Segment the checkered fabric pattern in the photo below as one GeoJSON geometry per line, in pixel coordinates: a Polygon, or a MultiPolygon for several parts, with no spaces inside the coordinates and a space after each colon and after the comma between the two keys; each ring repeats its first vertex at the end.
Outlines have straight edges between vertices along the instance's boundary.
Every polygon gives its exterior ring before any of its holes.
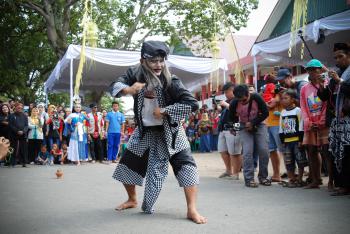
{"type": "Polygon", "coordinates": [[[123,183],[124,184],[131,185],[135,185],[142,186],[143,184],[143,177],[137,173],[127,167],[126,165],[119,163],[116,168],[113,174],[112,178],[113,178],[123,183]]]}
{"type": "MultiPolygon", "coordinates": [[[[182,151],[191,148],[180,121],[190,114],[192,110],[192,106],[181,103],[175,103],[170,105],[166,105],[164,93],[163,89],[158,85],[155,89],[157,100],[160,108],[165,108],[169,118],[164,118],[163,123],[164,131],[158,132],[140,129],[140,126],[137,127],[128,142],[127,149],[136,155],[142,157],[147,149],[150,149],[147,168],[146,181],[142,210],[146,213],[152,213],[154,205],[162,188],[162,185],[167,176],[169,160],[173,155],[182,151]]],[[[191,186],[198,183],[198,174],[195,166],[183,166],[177,175],[180,186],[191,186]]],[[[118,166],[114,174],[116,179],[122,181],[134,182],[135,184],[139,183],[138,173],[128,173],[128,169],[118,166]],[[123,180],[121,177],[127,177],[123,180]]],[[[142,111],[144,99],[145,87],[136,95],[136,107],[134,110],[138,117],[137,122],[142,125],[142,111]]],[[[122,82],[117,82],[113,84],[111,95],[119,97],[121,90],[132,85],[130,81],[133,77],[128,80],[123,77],[122,82]]],[[[174,80],[180,89],[184,89],[180,80],[176,79],[174,80]]]]}
{"type": "Polygon", "coordinates": [[[122,96],[122,92],[121,91],[125,88],[129,87],[129,86],[125,84],[120,82],[117,82],[113,84],[111,93],[112,97],[120,97],[122,96]]]}
{"type": "Polygon", "coordinates": [[[199,183],[199,175],[196,167],[191,165],[183,165],[178,173],[176,177],[178,181],[180,187],[188,187],[192,186],[200,184],[199,183]]]}

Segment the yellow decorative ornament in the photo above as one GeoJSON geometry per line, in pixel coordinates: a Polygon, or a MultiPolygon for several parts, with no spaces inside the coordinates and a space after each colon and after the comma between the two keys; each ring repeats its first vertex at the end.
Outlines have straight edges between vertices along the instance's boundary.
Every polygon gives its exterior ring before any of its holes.
{"type": "Polygon", "coordinates": [[[86,40],[86,44],[90,46],[91,47],[97,47],[98,37],[98,29],[97,24],[92,21],[90,21],[87,23],[86,40]]]}
{"type": "Polygon", "coordinates": [[[212,55],[214,60],[212,64],[212,71],[210,75],[210,79],[209,82],[211,86],[210,88],[212,89],[213,83],[213,79],[216,78],[216,91],[218,91],[219,85],[219,76],[220,76],[218,67],[219,65],[218,59],[219,55],[221,49],[219,45],[219,42],[215,36],[214,39],[209,43],[210,47],[210,51],[212,55]]]}
{"type": "MultiPolygon", "coordinates": [[[[301,30],[301,34],[304,35],[307,18],[307,12],[308,0],[295,0],[294,2],[294,6],[292,22],[291,27],[291,34],[289,46],[288,55],[290,58],[292,55],[292,51],[296,44],[296,39],[298,35],[298,31],[301,30]]],[[[301,48],[301,59],[303,59],[304,55],[304,44],[302,41],[301,48]]]]}
{"type": "Polygon", "coordinates": [[[92,13],[92,4],[91,0],[85,0],[85,2],[84,13],[82,23],[83,30],[82,37],[82,41],[79,64],[76,76],[74,91],[74,98],[77,99],[79,98],[79,91],[82,80],[83,70],[86,59],[86,55],[85,50],[86,48],[86,44],[90,46],[91,47],[97,47],[98,37],[98,29],[97,24],[93,22],[92,13]]]}

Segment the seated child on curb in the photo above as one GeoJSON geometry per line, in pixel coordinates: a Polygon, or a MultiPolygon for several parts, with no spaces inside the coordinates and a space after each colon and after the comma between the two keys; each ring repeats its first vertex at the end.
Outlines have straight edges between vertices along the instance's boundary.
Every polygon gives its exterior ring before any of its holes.
{"type": "Polygon", "coordinates": [[[52,156],[47,150],[47,149],[46,145],[42,145],[41,148],[41,150],[38,155],[35,161],[36,161],[37,164],[42,165],[53,165],[53,161],[52,156]]]}
{"type": "Polygon", "coordinates": [[[64,164],[67,158],[68,152],[67,144],[65,143],[63,143],[62,146],[62,155],[60,163],[62,165],[64,164]]]}
{"type": "Polygon", "coordinates": [[[282,92],[281,101],[284,108],[281,113],[280,118],[280,124],[279,133],[283,147],[283,155],[289,181],[281,185],[291,188],[297,187],[301,187],[305,185],[302,179],[304,171],[304,167],[308,166],[308,162],[304,150],[299,150],[302,145],[303,135],[303,122],[301,116],[301,109],[295,106],[296,91],[289,89],[282,92]],[[298,176],[296,179],[295,170],[295,161],[298,166],[298,176]]]}
{"type": "Polygon", "coordinates": [[[52,147],[52,151],[51,149],[50,153],[53,157],[54,158],[54,162],[55,164],[59,164],[61,162],[62,158],[62,152],[59,148],[57,144],[53,144],[52,147]]]}

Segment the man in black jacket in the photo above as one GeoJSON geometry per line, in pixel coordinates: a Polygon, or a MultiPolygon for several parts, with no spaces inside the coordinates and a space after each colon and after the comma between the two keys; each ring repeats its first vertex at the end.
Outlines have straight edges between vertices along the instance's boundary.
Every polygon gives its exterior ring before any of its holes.
{"type": "Polygon", "coordinates": [[[135,185],[142,186],[144,177],[146,177],[146,182],[142,210],[146,213],[153,213],[153,208],[168,172],[168,163],[170,162],[180,186],[184,188],[187,204],[187,218],[197,223],[207,223],[206,218],[200,215],[196,208],[196,197],[199,178],[195,162],[190,153],[190,146],[181,123],[184,118],[198,109],[197,101],[176,76],[171,75],[166,66],[165,61],[169,52],[168,48],[163,42],[155,41],[147,41],[142,44],[140,64],[133,68],[129,68],[125,75],[118,78],[112,85],[111,96],[134,95],[134,112],[137,126],[128,142],[127,148],[112,177],[123,183],[128,195],[128,200],[115,209],[120,210],[137,207],[137,202],[135,185]]]}
{"type": "Polygon", "coordinates": [[[28,122],[28,118],[23,112],[23,104],[21,103],[16,103],[15,106],[15,112],[9,116],[10,136],[11,145],[14,149],[14,152],[11,158],[11,165],[15,167],[17,159],[19,160],[19,161],[22,165],[22,167],[26,167],[27,159],[27,140],[28,122]]]}
{"type": "Polygon", "coordinates": [[[271,185],[271,181],[268,178],[268,164],[269,160],[268,145],[268,137],[267,128],[263,121],[269,116],[267,106],[261,96],[255,93],[251,94],[250,95],[248,85],[239,85],[235,87],[234,92],[235,97],[229,107],[229,116],[231,120],[239,118],[242,129],[239,133],[243,149],[243,171],[246,187],[257,187],[258,185],[254,180],[254,171],[253,152],[255,147],[259,156],[259,172],[258,176],[260,184],[267,186],[271,185]]]}

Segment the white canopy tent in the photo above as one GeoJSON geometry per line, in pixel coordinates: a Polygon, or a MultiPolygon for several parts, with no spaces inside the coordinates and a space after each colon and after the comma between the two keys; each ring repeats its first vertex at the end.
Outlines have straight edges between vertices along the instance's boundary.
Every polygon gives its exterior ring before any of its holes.
{"type": "MultiPolygon", "coordinates": [[[[138,64],[140,59],[140,52],[136,51],[127,51],[86,47],[86,63],[84,67],[82,83],[80,87],[81,92],[92,91],[107,91],[110,84],[119,76],[125,73],[128,67],[138,64]]],[[[166,62],[171,72],[179,77],[185,86],[191,91],[197,90],[202,85],[207,83],[211,73],[215,71],[219,70],[220,76],[226,79],[227,63],[225,59],[218,59],[204,58],[185,56],[170,55],[166,62]]],[[[59,61],[46,82],[44,86],[45,93],[52,92],[70,92],[71,102],[72,107],[73,88],[80,58],[81,46],[77,45],[70,45],[63,58],[59,61]]]]}
{"type": "MultiPolygon", "coordinates": [[[[334,61],[332,52],[334,43],[341,42],[350,42],[350,10],[348,10],[343,12],[320,19],[306,25],[304,38],[314,58],[318,59],[323,62],[327,66],[334,66],[334,61]],[[325,41],[321,44],[317,44],[321,29],[324,33],[325,37],[325,41]]],[[[257,69],[256,56],[258,55],[281,63],[305,65],[306,62],[311,59],[305,47],[304,52],[304,59],[300,60],[300,52],[301,40],[299,37],[295,40],[296,48],[292,53],[292,57],[288,58],[288,53],[290,38],[290,33],[286,33],[278,37],[255,44],[252,48],[251,53],[254,58],[254,73],[255,85],[257,84],[256,80],[257,78],[257,69]]]]}

